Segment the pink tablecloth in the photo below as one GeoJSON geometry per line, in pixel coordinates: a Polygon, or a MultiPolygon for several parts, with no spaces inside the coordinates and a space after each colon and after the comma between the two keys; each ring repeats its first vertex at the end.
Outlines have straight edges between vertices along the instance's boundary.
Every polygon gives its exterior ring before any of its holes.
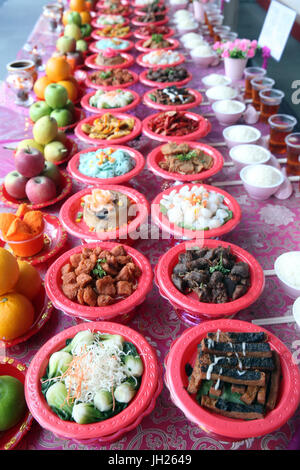
{"type": "MultiPolygon", "coordinates": [[[[168,390],[164,387],[153,412],[134,430],[112,445],[103,447],[97,446],[84,447],[67,440],[58,439],[50,432],[43,429],[35,421],[30,431],[20,443],[17,449],[145,449],[158,450],[162,449],[177,450],[210,449],[282,449],[286,448],[294,432],[300,425],[300,415],[299,410],[288,423],[273,433],[258,439],[248,439],[242,442],[228,443],[215,440],[187,420],[182,412],[171,402],[168,390]]],[[[274,261],[281,253],[299,248],[300,236],[299,223],[300,217],[299,200],[299,190],[294,184],[294,194],[288,200],[282,201],[272,198],[264,202],[258,202],[249,198],[242,186],[230,186],[223,188],[234,196],[241,205],[243,215],[240,225],[224,239],[238,245],[251,252],[258,260],[264,269],[272,269],[274,261]]],[[[172,341],[178,337],[187,328],[179,320],[170,304],[160,296],[155,286],[146,301],[139,307],[137,315],[129,325],[142,333],[155,348],[162,363],[172,341]]],[[[258,301],[248,309],[237,314],[238,319],[250,321],[257,318],[291,315],[292,300],[285,295],[275,277],[267,277],[265,289],[258,301]]],[[[0,111],[1,115],[0,138],[1,148],[5,141],[31,137],[31,128],[28,124],[28,110],[14,106],[12,93],[2,84],[0,95],[0,111]]],[[[26,342],[10,349],[6,353],[28,365],[34,355],[47,340],[60,331],[75,324],[75,320],[55,310],[47,324],[40,332],[26,342]]],[[[299,344],[299,329],[294,322],[270,327],[270,331],[277,335],[289,348],[296,361],[300,361],[299,344]]],[[[132,181],[132,185],[151,201],[162,188],[163,181],[154,175],[146,168],[138,178],[132,181]]],[[[154,267],[160,255],[164,253],[170,245],[169,240],[138,240],[134,246],[148,257],[154,267]]],[[[56,37],[46,32],[46,27],[41,18],[36,25],[30,39],[35,43],[41,44],[46,50],[44,61],[53,51],[56,37]]],[[[202,69],[189,62],[186,67],[195,75],[190,87],[198,89],[202,87],[201,77],[212,71],[222,71],[222,66],[212,69],[202,69]]],[[[0,178],[13,169],[12,155],[10,151],[1,149],[0,178]]],[[[222,141],[222,127],[211,117],[212,130],[208,137],[202,140],[207,143],[222,141]]],[[[150,150],[159,144],[143,136],[133,144],[146,156],[150,150]]],[[[235,170],[229,167],[224,169],[213,181],[233,180],[239,178],[235,170]]],[[[138,107],[136,115],[142,119],[152,111],[142,104],[138,107]]],[[[133,89],[142,94],[149,89],[139,83],[133,89]]],[[[194,110],[200,113],[211,112],[210,106],[202,106],[194,110]]],[[[80,242],[69,236],[67,248],[72,247],[80,242]]],[[[228,150],[223,146],[220,150],[224,156],[225,161],[229,161],[228,150]]],[[[59,206],[52,206],[47,212],[58,215],[59,206]]],[[[264,136],[268,131],[266,125],[258,125],[264,136]]],[[[21,50],[18,57],[26,57],[26,52],[21,50]]],[[[41,266],[41,273],[45,272],[48,266],[41,266]]],[[[136,66],[131,69],[140,72],[140,67],[136,66]]],[[[74,183],[73,192],[80,186],[74,183]]],[[[80,149],[87,146],[79,142],[80,149]]],[[[7,210],[2,206],[1,211],[7,210]]]]}

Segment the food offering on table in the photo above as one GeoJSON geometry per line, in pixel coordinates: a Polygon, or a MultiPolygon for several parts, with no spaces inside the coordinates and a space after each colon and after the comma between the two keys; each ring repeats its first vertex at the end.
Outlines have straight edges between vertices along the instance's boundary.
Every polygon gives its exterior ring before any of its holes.
{"type": "Polygon", "coordinates": [[[212,109],[216,117],[220,124],[225,126],[234,125],[243,115],[246,109],[246,104],[243,103],[237,100],[225,99],[227,100],[218,100],[212,104],[212,109]]]}
{"type": "Polygon", "coordinates": [[[103,307],[114,304],[128,297],[134,293],[137,288],[141,272],[140,268],[134,262],[131,256],[127,254],[125,247],[120,244],[110,250],[106,250],[99,247],[92,249],[83,249],[82,253],[78,253],[71,256],[69,262],[61,268],[61,288],[65,296],[70,300],[81,305],[92,307],[103,307]]]}
{"type": "Polygon", "coordinates": [[[178,32],[184,34],[190,32],[195,32],[199,30],[199,23],[195,20],[194,15],[193,13],[186,9],[180,9],[175,12],[173,18],[176,25],[176,28],[178,32]]]}
{"type": "Polygon", "coordinates": [[[238,95],[238,91],[234,88],[226,85],[218,85],[210,88],[206,91],[206,95],[209,101],[212,103],[219,100],[232,100],[236,99],[238,95]]]}
{"type": "MultiPolygon", "coordinates": [[[[279,280],[281,285],[288,296],[294,299],[300,297],[300,275],[299,277],[300,269],[300,251],[290,251],[281,254],[280,256],[276,258],[274,265],[274,269],[277,276],[279,280]]],[[[299,298],[296,304],[294,304],[293,311],[294,314],[294,308],[297,316],[296,309],[299,302],[299,298]]]]}
{"type": "Polygon", "coordinates": [[[209,44],[200,44],[202,45],[198,45],[190,50],[190,54],[191,58],[195,64],[205,67],[216,65],[218,64],[219,60],[218,56],[214,53],[213,49],[211,48],[209,44]]]}
{"type": "Polygon", "coordinates": [[[24,384],[17,378],[11,375],[0,373],[0,432],[3,433],[11,429],[20,422],[25,415],[27,408],[25,399],[24,388],[24,384]]]}
{"type": "Polygon", "coordinates": [[[105,15],[121,15],[126,17],[129,16],[129,15],[131,11],[128,5],[124,5],[120,3],[111,3],[106,5],[102,5],[100,9],[101,13],[105,15]]]}
{"type": "Polygon", "coordinates": [[[100,89],[93,93],[89,94],[84,97],[81,102],[82,106],[86,109],[92,112],[99,114],[99,110],[116,109],[116,110],[127,111],[136,107],[140,100],[139,95],[135,92],[130,91],[125,89],[117,89],[105,91],[105,90],[100,89]]]}
{"type": "MultiPolygon", "coordinates": [[[[251,284],[249,266],[246,262],[238,261],[236,256],[231,251],[230,245],[227,247],[219,246],[213,249],[206,248],[190,250],[180,254],[178,262],[174,267],[172,273],[172,281],[175,287],[182,293],[186,295],[195,294],[200,302],[220,304],[235,301],[247,293],[251,284]]],[[[225,220],[222,216],[228,214],[228,210],[224,209],[224,214],[218,209],[216,215],[220,214],[220,224],[225,220]]]]}
{"type": "Polygon", "coordinates": [[[88,67],[96,69],[124,68],[130,67],[133,63],[133,57],[129,54],[113,49],[106,49],[98,53],[93,54],[87,58],[85,62],[88,67]]]}
{"type": "Polygon", "coordinates": [[[151,115],[143,121],[143,132],[149,137],[161,141],[180,141],[184,138],[191,140],[207,135],[211,128],[210,123],[200,115],[186,111],[169,111],[161,112],[157,114],[151,115]]]}
{"type": "Polygon", "coordinates": [[[133,48],[133,43],[130,41],[125,39],[119,38],[103,38],[91,44],[90,49],[92,52],[96,52],[103,51],[107,49],[110,49],[117,50],[125,52],[133,48]]]}
{"type": "Polygon", "coordinates": [[[177,48],[179,43],[178,42],[178,41],[165,38],[162,34],[154,33],[156,34],[152,34],[152,36],[147,39],[142,39],[136,43],[136,49],[143,52],[148,52],[149,50],[166,49],[172,50],[177,48]]]}
{"type": "Polygon", "coordinates": [[[100,149],[81,154],[78,163],[78,171],[82,174],[93,178],[108,179],[124,175],[132,170],[135,166],[135,160],[126,150],[107,147],[107,148],[100,149]]]}
{"type": "Polygon", "coordinates": [[[154,1],[154,2],[144,6],[138,7],[135,11],[136,14],[139,15],[144,16],[144,15],[149,13],[160,14],[164,14],[164,16],[167,12],[167,9],[164,4],[154,1]]]}
{"type": "Polygon", "coordinates": [[[131,32],[130,26],[125,26],[118,24],[114,24],[116,25],[107,25],[102,28],[97,30],[93,32],[92,36],[96,39],[98,39],[98,37],[113,38],[123,38],[130,37],[132,33],[131,32]]]}
{"type": "Polygon", "coordinates": [[[170,50],[161,50],[154,50],[150,52],[139,55],[136,60],[138,64],[144,67],[169,66],[175,66],[181,64],[185,60],[183,55],[176,51],[170,50]]]}
{"type": "Polygon", "coordinates": [[[127,23],[129,23],[127,19],[121,15],[100,14],[97,18],[96,21],[95,27],[100,26],[104,26],[111,25],[109,26],[116,25],[120,25],[124,26],[129,24],[127,23]]]}
{"type": "Polygon", "coordinates": [[[191,395],[196,395],[196,399],[200,406],[216,414],[239,420],[251,420],[264,419],[267,414],[276,408],[281,384],[281,372],[280,355],[272,349],[268,340],[268,334],[264,332],[235,332],[218,330],[214,332],[208,332],[199,344],[195,363],[191,371],[187,391],[191,395]]]}
{"type": "Polygon", "coordinates": [[[261,131],[253,126],[243,125],[238,124],[227,127],[223,130],[223,136],[227,146],[230,149],[237,145],[244,144],[258,144],[261,138],[261,131]]]}
{"type": "Polygon", "coordinates": [[[234,214],[224,202],[224,195],[200,185],[191,186],[185,185],[178,190],[174,189],[170,194],[163,194],[160,203],[160,212],[168,219],[170,223],[182,228],[194,231],[203,230],[205,231],[218,228],[222,226],[232,219],[234,214]]]}
{"type": "Polygon", "coordinates": [[[135,31],[134,34],[136,38],[141,39],[146,39],[150,37],[155,34],[162,34],[165,39],[172,36],[174,33],[174,31],[166,25],[158,25],[149,24],[142,26],[135,31]]]}
{"type": "MultiPolygon", "coordinates": [[[[32,326],[35,319],[35,308],[34,303],[41,290],[42,284],[41,278],[37,270],[31,264],[24,260],[17,259],[14,255],[4,248],[0,247],[0,264],[2,273],[9,273],[9,276],[1,276],[0,289],[0,340],[4,342],[12,341],[26,334],[32,326]]],[[[17,233],[23,235],[20,229],[17,233]]]]}
{"type": "Polygon", "coordinates": [[[140,76],[140,81],[146,85],[156,87],[161,87],[174,85],[178,86],[182,86],[189,82],[192,78],[191,74],[183,67],[178,66],[176,67],[167,67],[149,68],[149,70],[144,71],[140,76]]]}
{"type": "Polygon", "coordinates": [[[95,71],[88,75],[87,85],[93,88],[98,88],[102,87],[109,88],[115,88],[119,87],[126,88],[131,86],[135,84],[138,80],[138,76],[134,73],[125,68],[116,68],[114,69],[109,69],[101,71],[95,71]]]}
{"type": "Polygon", "coordinates": [[[201,149],[192,147],[187,143],[178,144],[173,141],[162,146],[160,150],[163,157],[159,162],[159,167],[165,171],[182,175],[197,175],[204,171],[208,170],[213,166],[214,160],[210,155],[201,149]]]}
{"type": "Polygon", "coordinates": [[[211,73],[202,78],[202,82],[205,87],[207,88],[211,88],[217,86],[221,86],[219,85],[226,86],[231,85],[232,81],[231,78],[227,77],[224,75],[215,73],[211,73]]]}
{"type": "Polygon", "coordinates": [[[168,17],[162,14],[155,14],[151,12],[149,13],[144,14],[146,15],[141,15],[135,16],[132,20],[132,24],[135,26],[142,26],[145,24],[150,24],[159,25],[168,23],[168,17]]]}
{"type": "Polygon", "coordinates": [[[201,103],[202,97],[200,93],[194,90],[186,88],[180,88],[175,85],[154,89],[144,95],[144,103],[150,107],[158,109],[166,110],[177,109],[189,109],[197,106],[201,103]]]}
{"type": "Polygon", "coordinates": [[[245,166],[240,172],[240,177],[246,190],[250,197],[257,200],[266,200],[277,192],[285,181],[285,177],[281,170],[270,165],[266,164],[255,164],[245,166]]]}
{"type": "Polygon", "coordinates": [[[75,132],[77,136],[83,140],[94,143],[100,142],[111,141],[114,143],[121,143],[132,139],[136,137],[140,134],[141,126],[141,122],[136,117],[124,114],[117,114],[105,113],[100,116],[88,118],[76,127],[75,132]]]}
{"type": "Polygon", "coordinates": [[[193,49],[199,46],[201,46],[206,44],[208,43],[204,40],[202,35],[198,33],[191,32],[189,33],[183,34],[180,38],[180,40],[183,45],[186,49],[193,49]]]}
{"type": "Polygon", "coordinates": [[[64,31],[64,35],[68,37],[73,37],[77,40],[83,39],[85,38],[89,38],[92,31],[91,21],[92,23],[92,17],[85,5],[85,9],[81,11],[75,10],[69,9],[71,10],[66,10],[63,16],[64,31]]]}

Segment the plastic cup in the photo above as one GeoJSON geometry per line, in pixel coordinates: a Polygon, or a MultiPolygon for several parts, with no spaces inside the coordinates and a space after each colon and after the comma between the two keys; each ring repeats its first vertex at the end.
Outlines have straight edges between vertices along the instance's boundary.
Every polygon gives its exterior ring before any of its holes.
{"type": "Polygon", "coordinates": [[[267,89],[269,88],[259,91],[260,105],[260,122],[268,122],[268,118],[273,115],[278,113],[279,108],[282,101],[285,95],[283,91],[271,88],[267,89]]]}
{"type": "Polygon", "coordinates": [[[300,175],[300,134],[299,132],[297,133],[292,133],[288,135],[285,139],[285,141],[287,148],[287,165],[286,170],[288,175],[300,175]]]}
{"type": "MultiPolygon", "coordinates": [[[[267,88],[269,89],[273,87],[275,83],[275,80],[271,78],[267,77],[257,77],[250,80],[250,82],[252,89],[252,104],[257,111],[261,110],[260,109],[260,99],[259,92],[264,89],[267,88]]],[[[271,113],[274,114],[276,113],[271,113]]]]}
{"type": "Polygon", "coordinates": [[[296,117],[284,114],[276,114],[269,117],[268,121],[270,129],[269,148],[272,153],[282,154],[287,152],[287,148],[285,139],[293,130],[297,122],[296,117]]]}
{"type": "Polygon", "coordinates": [[[244,97],[247,99],[251,98],[252,94],[252,89],[251,80],[258,77],[264,77],[266,74],[266,70],[260,67],[247,67],[244,72],[245,78],[245,93],[244,97]]]}

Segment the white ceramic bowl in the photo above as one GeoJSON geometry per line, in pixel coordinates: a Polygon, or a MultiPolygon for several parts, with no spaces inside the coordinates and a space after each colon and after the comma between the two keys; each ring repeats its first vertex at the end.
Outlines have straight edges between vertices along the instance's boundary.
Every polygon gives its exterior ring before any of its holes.
{"type": "Polygon", "coordinates": [[[240,171],[240,177],[243,183],[245,189],[251,198],[258,200],[265,200],[272,196],[279,188],[284,181],[285,178],[281,171],[274,167],[269,165],[248,165],[240,171]],[[276,183],[266,186],[257,185],[252,182],[250,183],[247,177],[247,173],[250,171],[254,171],[257,167],[264,167],[268,168],[268,171],[272,171],[278,175],[278,179],[276,183]]]}
{"type": "Polygon", "coordinates": [[[300,326],[300,296],[299,298],[298,296],[293,305],[292,312],[293,310],[293,315],[298,326],[300,326]]]}
{"type": "Polygon", "coordinates": [[[229,86],[223,85],[217,85],[219,86],[209,87],[205,93],[210,103],[212,103],[219,100],[223,100],[228,99],[233,100],[237,97],[238,93],[238,90],[229,86]],[[221,98],[220,93],[222,89],[226,90],[226,93],[228,93],[228,96],[225,96],[225,93],[221,98]],[[229,92],[230,89],[230,94],[229,92]]]}
{"type": "Polygon", "coordinates": [[[254,144],[258,143],[261,137],[261,133],[259,130],[252,126],[242,125],[233,125],[235,126],[230,126],[225,128],[223,131],[223,136],[228,148],[230,149],[236,145],[245,144],[254,144]],[[244,140],[241,136],[237,141],[232,135],[229,134],[231,133],[233,129],[238,129],[236,128],[241,128],[241,130],[252,130],[253,137],[250,137],[244,140]]]}
{"type": "Polygon", "coordinates": [[[209,74],[202,78],[202,82],[205,88],[208,89],[213,87],[216,86],[222,85],[227,86],[231,85],[232,81],[231,78],[221,74],[209,74]],[[224,83],[217,83],[213,84],[208,82],[208,77],[212,76],[210,75],[218,75],[222,77],[224,83]]]}
{"type": "Polygon", "coordinates": [[[216,53],[215,55],[214,52],[212,55],[206,56],[199,56],[195,51],[198,49],[196,48],[190,50],[190,56],[194,63],[200,66],[205,68],[210,66],[217,65],[219,61],[219,58],[216,53]]]}
{"type": "Polygon", "coordinates": [[[246,109],[246,105],[240,101],[234,100],[219,100],[212,103],[212,109],[219,123],[224,126],[234,125],[241,117],[246,109]],[[232,104],[233,102],[237,110],[230,112],[223,112],[224,107],[228,104],[232,104]]]}
{"type": "MultiPolygon", "coordinates": [[[[282,254],[275,260],[274,267],[275,272],[279,280],[281,285],[285,292],[288,296],[295,299],[299,297],[300,297],[300,288],[298,288],[288,282],[284,279],[282,277],[280,274],[280,264],[286,259],[287,263],[292,265],[294,257],[296,256],[300,258],[300,251],[293,251],[291,252],[287,252],[282,254]]],[[[298,304],[300,302],[299,298],[298,300],[298,304]]]]}
{"type": "Polygon", "coordinates": [[[242,145],[237,145],[231,148],[229,152],[229,156],[230,156],[234,164],[239,171],[246,166],[256,164],[265,164],[271,159],[271,154],[269,150],[261,146],[253,144],[240,144],[242,145]],[[260,153],[261,159],[257,161],[247,162],[240,159],[241,153],[246,153],[247,149],[252,150],[252,149],[260,153]]]}

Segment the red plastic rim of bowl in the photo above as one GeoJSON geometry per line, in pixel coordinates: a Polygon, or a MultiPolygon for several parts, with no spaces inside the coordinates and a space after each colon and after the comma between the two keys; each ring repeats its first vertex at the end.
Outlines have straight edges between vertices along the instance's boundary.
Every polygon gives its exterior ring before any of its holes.
{"type": "MultiPolygon", "coordinates": [[[[178,87],[182,86],[186,84],[190,81],[191,81],[193,77],[191,73],[189,72],[188,71],[188,76],[184,79],[180,81],[168,82],[160,82],[154,81],[147,79],[147,75],[149,71],[150,70],[145,70],[139,75],[139,79],[141,83],[147,86],[151,87],[160,88],[164,88],[168,86],[172,86],[174,85],[178,87]]],[[[161,68],[159,67],[155,67],[155,69],[161,68]]]]}
{"type": "Polygon", "coordinates": [[[62,181],[62,188],[61,192],[58,196],[53,199],[43,203],[35,204],[31,204],[27,199],[23,200],[19,200],[12,197],[8,194],[3,184],[1,185],[0,190],[0,199],[4,205],[12,208],[17,209],[21,203],[26,203],[31,210],[37,210],[53,205],[62,200],[71,193],[72,189],[72,181],[65,171],[61,171],[62,181]]]}
{"type": "MultiPolygon", "coordinates": [[[[89,103],[90,98],[95,95],[95,91],[88,94],[83,97],[81,101],[81,106],[88,111],[97,114],[102,114],[106,113],[110,111],[113,113],[118,112],[126,112],[135,108],[136,108],[139,103],[141,99],[139,94],[132,90],[121,89],[125,92],[130,92],[133,96],[133,101],[129,104],[125,106],[117,108],[97,108],[93,106],[92,107],[89,103]]],[[[112,90],[102,90],[105,91],[114,91],[112,90]]],[[[117,90],[118,88],[114,89],[117,90]]]]}
{"type": "Polygon", "coordinates": [[[140,120],[135,116],[117,112],[113,112],[110,110],[105,110],[109,113],[112,114],[119,119],[134,119],[135,123],[133,129],[131,133],[125,136],[118,138],[109,140],[103,139],[92,139],[81,130],[82,125],[86,123],[91,124],[93,123],[95,119],[100,118],[103,114],[94,115],[87,118],[80,122],[76,127],[74,132],[77,137],[82,141],[96,145],[100,145],[112,142],[114,144],[123,144],[134,139],[141,134],[142,124],[140,120]]]}
{"type": "Polygon", "coordinates": [[[214,238],[219,237],[233,230],[240,222],[242,214],[240,206],[233,196],[219,188],[209,185],[198,183],[186,183],[178,186],[173,186],[158,194],[152,202],[151,207],[151,214],[154,222],[164,231],[182,239],[184,237],[189,240],[214,238]],[[193,230],[183,229],[170,223],[168,219],[160,210],[160,203],[163,195],[167,195],[174,190],[178,192],[183,186],[188,186],[190,190],[194,186],[201,186],[207,190],[215,192],[224,196],[224,202],[233,213],[233,217],[221,227],[215,229],[194,231],[193,230]]]}
{"type": "Polygon", "coordinates": [[[187,111],[184,113],[186,117],[194,120],[198,122],[198,129],[195,131],[184,136],[171,136],[158,134],[154,132],[149,129],[149,122],[160,114],[161,114],[167,111],[162,111],[159,113],[153,114],[144,119],[142,123],[142,130],[143,134],[152,139],[162,142],[178,142],[176,143],[186,142],[187,140],[192,141],[207,136],[211,129],[211,123],[205,118],[198,114],[187,111]]]}
{"type": "Polygon", "coordinates": [[[123,184],[127,182],[131,179],[137,176],[143,169],[145,165],[145,161],[143,155],[135,149],[128,147],[124,146],[120,146],[108,145],[109,146],[96,147],[92,147],[83,150],[76,154],[71,160],[68,165],[68,171],[72,177],[81,182],[85,184],[94,185],[123,184]],[[122,150],[130,155],[135,161],[135,166],[132,170],[127,173],[123,175],[112,178],[108,178],[102,179],[88,176],[81,173],[78,169],[80,158],[83,154],[90,152],[94,152],[102,148],[106,148],[108,147],[115,150],[122,150]]]}
{"type": "MultiPolygon", "coordinates": [[[[102,40],[103,38],[104,40],[108,39],[112,40],[113,39],[120,40],[120,39],[124,40],[121,38],[115,38],[105,37],[101,37],[101,39],[99,39],[91,43],[89,46],[90,51],[95,52],[93,53],[98,53],[104,50],[97,48],[97,42],[102,40]]],[[[130,50],[134,47],[134,45],[133,41],[127,40],[126,40],[129,44],[126,48],[122,49],[118,49],[118,51],[124,53],[130,50]]]]}
{"type": "Polygon", "coordinates": [[[85,64],[86,66],[95,70],[104,70],[111,69],[124,68],[128,68],[132,66],[134,62],[134,58],[130,54],[124,53],[121,52],[120,55],[126,60],[122,63],[117,65],[104,66],[106,65],[96,65],[95,61],[98,55],[97,53],[91,55],[85,60],[85,64]]]}
{"type": "MultiPolygon", "coordinates": [[[[112,26],[116,25],[121,26],[128,26],[130,23],[129,19],[124,17],[123,17],[125,21],[122,23],[118,23],[112,24],[114,25],[108,24],[98,23],[97,20],[98,17],[104,15],[100,13],[97,18],[92,21],[91,24],[92,27],[95,28],[101,29],[107,26],[112,26]]],[[[105,15],[107,16],[124,16],[122,15],[105,15]]],[[[92,32],[91,36],[94,37],[93,34],[96,31],[92,32]]]]}
{"type": "Polygon", "coordinates": [[[99,183],[93,187],[86,188],[73,195],[62,205],[59,216],[61,222],[69,233],[76,237],[86,240],[92,240],[99,239],[99,242],[111,240],[124,240],[125,244],[127,239],[132,234],[147,220],[150,210],[150,206],[145,196],[134,189],[130,187],[118,185],[102,185],[99,183]],[[75,222],[76,216],[82,197],[91,193],[92,189],[97,189],[101,189],[118,191],[128,196],[137,206],[139,213],[128,225],[119,229],[107,232],[102,232],[98,234],[90,231],[87,225],[82,221],[82,226],[75,222]]]}
{"type": "MultiPolygon", "coordinates": [[[[124,39],[124,40],[129,38],[132,37],[133,33],[134,32],[130,31],[129,32],[123,35],[117,36],[111,36],[108,38],[113,39],[124,39]]],[[[98,30],[94,30],[91,35],[92,39],[96,40],[97,41],[102,39],[106,36],[104,36],[97,34],[97,31],[98,31],[104,28],[99,27],[96,29],[98,30]]]]}
{"type": "MultiPolygon", "coordinates": [[[[140,29],[142,28],[140,28],[133,32],[133,34],[136,39],[143,39],[145,40],[151,38],[152,34],[145,35],[140,33],[140,29]]],[[[168,33],[164,34],[163,33],[163,38],[166,39],[172,37],[175,33],[174,29],[170,28],[167,29],[169,29],[168,33]]]]}
{"type": "Polygon", "coordinates": [[[152,51],[148,51],[148,52],[140,54],[136,59],[136,62],[139,66],[147,68],[164,68],[175,67],[185,62],[185,58],[182,54],[178,54],[180,57],[180,59],[175,62],[174,63],[161,65],[157,64],[153,64],[147,63],[143,61],[143,57],[151,52],[152,51]]]}
{"type": "Polygon", "coordinates": [[[155,102],[150,98],[151,93],[155,92],[153,91],[164,89],[160,87],[149,91],[144,94],[143,99],[144,104],[149,107],[155,109],[163,111],[170,111],[174,110],[179,111],[187,110],[198,106],[201,104],[203,98],[200,92],[190,88],[187,88],[187,92],[194,97],[194,101],[192,102],[180,105],[166,105],[155,102]]]}
{"type": "Polygon", "coordinates": [[[213,158],[213,165],[209,170],[205,170],[198,174],[194,174],[182,175],[183,174],[169,172],[160,168],[159,163],[163,158],[161,151],[162,146],[157,147],[152,150],[148,155],[147,160],[147,164],[150,170],[156,175],[168,180],[177,181],[190,182],[199,180],[201,181],[208,178],[213,176],[221,170],[223,166],[223,156],[219,151],[212,147],[206,144],[198,142],[184,142],[192,149],[196,148],[201,150],[213,158]]]}
{"type": "Polygon", "coordinates": [[[137,27],[148,25],[155,25],[157,26],[166,24],[169,22],[169,18],[167,16],[163,19],[158,21],[150,22],[144,23],[146,22],[139,21],[139,18],[141,17],[136,17],[131,20],[131,23],[135,26],[139,26],[137,27]]]}
{"type": "Polygon", "coordinates": [[[123,429],[133,423],[149,406],[158,386],[159,370],[158,362],[156,352],[141,334],[134,330],[126,326],[109,322],[92,322],[87,325],[85,322],[67,329],[59,333],[46,342],[33,358],[29,367],[25,382],[25,395],[28,406],[32,414],[42,427],[54,433],[70,439],[87,439],[98,438],[108,436],[123,429]],[[142,378],[141,385],[136,395],[127,408],[115,416],[104,421],[96,423],[82,425],[72,422],[62,420],[55,414],[51,410],[42,394],[41,390],[40,381],[44,374],[51,354],[62,348],[65,344],[66,340],[75,336],[79,332],[87,329],[112,334],[117,334],[122,336],[128,341],[132,342],[136,347],[144,364],[144,372],[142,378]]]}
{"type": "MultiPolygon", "coordinates": [[[[10,429],[0,434],[0,450],[10,450],[14,449],[25,435],[30,429],[33,421],[33,417],[27,407],[27,409],[24,415],[18,423],[10,429]]],[[[0,356],[0,375],[8,375],[13,377],[19,380],[24,384],[27,371],[27,366],[16,359],[12,357],[6,356],[0,356]]]]}
{"type": "Polygon", "coordinates": [[[300,376],[298,367],[287,347],[271,332],[249,322],[225,319],[206,322],[186,330],[173,344],[167,358],[166,367],[165,381],[176,404],[188,419],[200,427],[206,432],[236,440],[258,437],[274,432],[287,422],[294,414],[299,404],[300,398],[300,376]],[[185,388],[189,382],[184,370],[184,365],[196,357],[197,346],[207,333],[219,330],[239,332],[255,332],[264,331],[268,336],[271,348],[279,354],[282,371],[282,377],[278,401],[275,409],[267,413],[266,418],[249,421],[233,419],[215,414],[201,407],[193,396],[189,395],[185,388]]]}
{"type": "Polygon", "coordinates": [[[130,70],[128,70],[132,77],[132,81],[124,83],[120,85],[113,85],[109,86],[101,85],[97,85],[90,80],[89,75],[88,75],[85,82],[87,87],[95,89],[101,89],[109,91],[109,90],[118,89],[128,88],[136,84],[139,80],[139,75],[134,72],[130,70]]]}
{"type": "Polygon", "coordinates": [[[252,255],[238,246],[231,243],[218,240],[206,239],[205,240],[191,241],[181,243],[172,248],[161,257],[157,265],[156,274],[156,279],[158,284],[171,303],[175,303],[180,308],[184,309],[190,313],[197,317],[208,316],[212,319],[216,317],[233,315],[239,311],[248,307],[256,301],[261,294],[264,288],[265,280],[262,267],[252,255]],[[232,253],[236,256],[239,261],[245,262],[249,265],[251,281],[251,285],[247,293],[238,299],[233,301],[221,304],[217,304],[201,302],[197,299],[183,294],[175,287],[172,281],[171,276],[174,267],[178,261],[178,256],[189,248],[201,245],[200,248],[205,247],[213,249],[219,246],[230,247],[232,253]]]}
{"type": "Polygon", "coordinates": [[[168,40],[170,43],[170,45],[166,47],[162,48],[158,48],[156,49],[143,47],[143,43],[145,42],[145,39],[140,39],[140,40],[136,42],[135,47],[138,51],[147,53],[156,50],[173,50],[177,49],[179,45],[179,41],[175,39],[168,39],[168,40]]]}

